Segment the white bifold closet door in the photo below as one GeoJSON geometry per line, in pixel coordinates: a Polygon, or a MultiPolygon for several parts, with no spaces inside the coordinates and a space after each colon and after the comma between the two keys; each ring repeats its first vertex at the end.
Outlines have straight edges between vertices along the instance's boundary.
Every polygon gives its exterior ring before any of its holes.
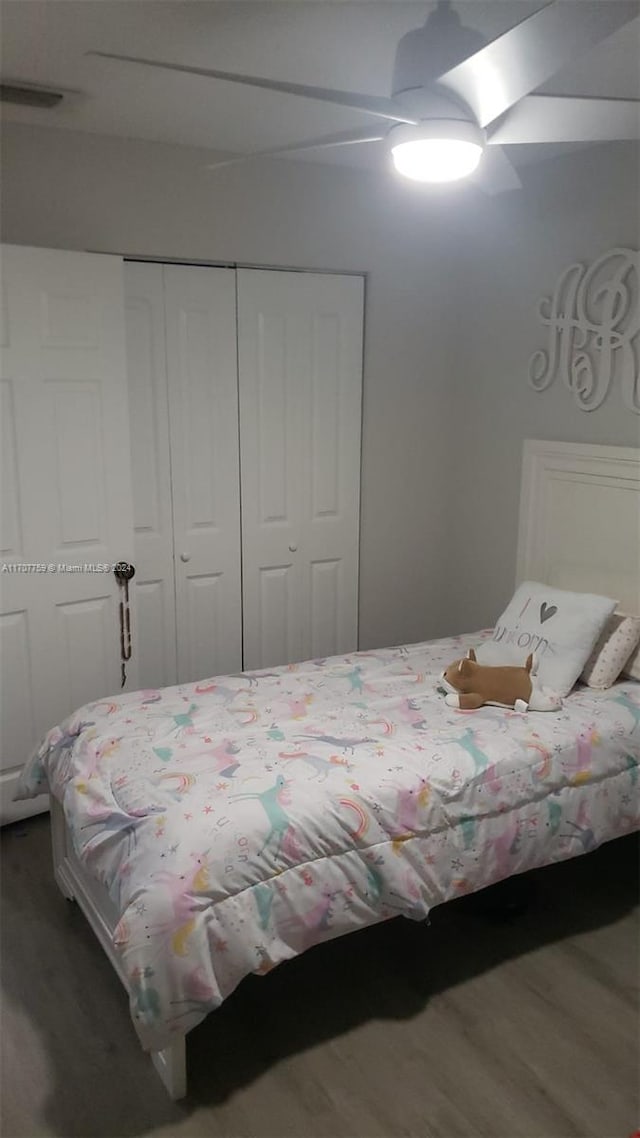
{"type": "Polygon", "coordinates": [[[128,368],[129,372],[140,677],[144,687],[160,687],[242,669],[239,467],[235,272],[221,268],[133,263],[125,264],[128,368]]]}
{"type": "MultiPolygon", "coordinates": [[[[3,245],[0,307],[2,468],[0,511],[1,559],[4,566],[20,565],[24,568],[0,572],[0,685],[2,701],[0,725],[0,821],[5,822],[47,808],[48,798],[14,805],[12,798],[21,767],[44,734],[85,703],[112,695],[120,689],[119,591],[110,563],[133,558],[133,542],[123,298],[123,264],[117,257],[3,245]]],[[[127,667],[127,689],[137,688],[135,656],[127,667]]]]}
{"type": "Polygon", "coordinates": [[[363,293],[363,278],[289,272],[131,263],[125,265],[131,429],[140,684],[149,688],[352,650],[357,647],[358,569],[363,293]]]}
{"type": "Polygon", "coordinates": [[[362,277],[238,269],[238,335],[242,508],[244,668],[265,667],[355,650],[358,642],[358,575],[361,427],[363,283],[362,277]]]}

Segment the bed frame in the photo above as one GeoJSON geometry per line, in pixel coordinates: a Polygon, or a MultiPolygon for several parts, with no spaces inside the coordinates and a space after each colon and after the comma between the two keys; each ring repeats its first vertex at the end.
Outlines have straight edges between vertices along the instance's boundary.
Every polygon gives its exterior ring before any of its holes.
{"type": "MultiPolygon", "coordinates": [[[[128,990],[127,981],[119,959],[113,947],[113,936],[119,916],[106,890],[96,878],[90,876],[74,852],[62,807],[55,798],[51,795],[51,826],[53,861],[55,879],[64,897],[78,903],[124,986],[128,990]]],[[[180,1036],[170,1048],[150,1053],[151,1059],[171,1098],[177,1100],[185,1096],[187,1088],[186,1071],[186,1036],[180,1036]]]]}
{"type": "MultiPolygon", "coordinates": [[[[516,584],[528,578],[575,591],[595,592],[618,598],[621,610],[640,615],[640,449],[526,440],[524,445],[521,491],[516,584]]],[[[65,897],[78,903],[125,987],[126,980],[113,946],[113,934],[119,917],[104,887],[88,874],[75,854],[60,803],[51,798],[51,821],[55,879],[65,897]]],[[[186,1037],[180,1036],[170,1048],[151,1053],[151,1058],[172,1100],[186,1095],[186,1037]]]]}

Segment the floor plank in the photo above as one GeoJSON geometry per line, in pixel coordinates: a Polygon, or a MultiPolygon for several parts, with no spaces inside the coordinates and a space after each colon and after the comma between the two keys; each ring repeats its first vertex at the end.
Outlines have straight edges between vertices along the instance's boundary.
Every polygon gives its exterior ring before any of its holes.
{"type": "Polygon", "coordinates": [[[131,1138],[455,1138],[626,1138],[638,1125],[638,836],[611,843],[593,854],[527,876],[532,895],[528,910],[514,920],[500,921],[490,912],[497,890],[436,909],[429,927],[399,919],[319,947],[262,978],[249,977],[228,1002],[192,1033],[188,1039],[189,1096],[183,1104],[170,1104],[131,1027],[124,992],[78,908],[63,899],[52,881],[47,816],[6,827],[2,834],[2,1133],[5,1138],[131,1138]]]}

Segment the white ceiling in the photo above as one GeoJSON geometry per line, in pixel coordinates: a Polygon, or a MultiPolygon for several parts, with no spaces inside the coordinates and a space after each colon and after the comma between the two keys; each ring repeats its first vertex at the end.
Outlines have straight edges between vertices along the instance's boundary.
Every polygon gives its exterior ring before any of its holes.
{"type": "MultiPolygon", "coordinates": [[[[199,77],[175,74],[85,56],[92,49],[160,58],[188,64],[377,94],[389,94],[396,43],[405,32],[422,24],[432,5],[398,0],[164,0],[2,0],[2,79],[37,83],[78,92],[51,111],[3,106],[3,120],[201,147],[220,153],[244,152],[282,145],[377,121],[367,115],[277,93],[262,91],[199,77]]],[[[541,90],[553,93],[640,99],[640,17],[563,70],[541,90]]],[[[543,0],[468,0],[455,5],[464,23],[491,39],[543,5],[543,0]]],[[[358,166],[381,166],[383,158],[378,147],[365,146],[304,154],[304,159],[358,166]]],[[[516,159],[544,157],[552,151],[546,147],[516,148],[516,159]]]]}

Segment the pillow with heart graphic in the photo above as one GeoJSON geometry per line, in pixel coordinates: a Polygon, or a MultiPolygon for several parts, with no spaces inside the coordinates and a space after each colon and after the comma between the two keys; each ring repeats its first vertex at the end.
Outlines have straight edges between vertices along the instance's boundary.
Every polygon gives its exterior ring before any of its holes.
{"type": "Polygon", "coordinates": [[[540,583],[527,581],[519,586],[507,608],[497,621],[492,639],[480,645],[476,652],[478,662],[487,665],[523,664],[529,654],[533,653],[539,684],[551,689],[561,696],[566,696],[574,685],[617,602],[611,598],[557,589],[540,583]]]}

